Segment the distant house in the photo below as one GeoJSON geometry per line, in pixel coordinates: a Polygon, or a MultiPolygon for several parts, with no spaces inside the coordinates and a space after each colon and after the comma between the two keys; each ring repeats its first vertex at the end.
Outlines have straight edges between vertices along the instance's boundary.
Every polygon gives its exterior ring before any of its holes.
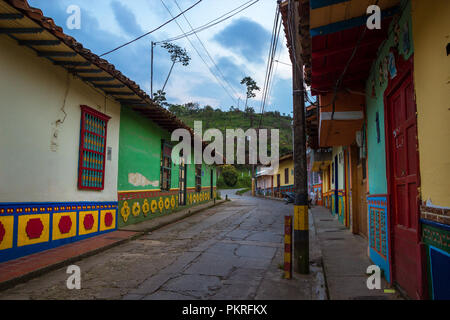
{"type": "Polygon", "coordinates": [[[279,165],[276,171],[271,168],[262,166],[258,167],[256,175],[256,188],[258,194],[274,196],[275,197],[283,197],[283,193],[288,192],[294,192],[294,170],[293,153],[282,156],[278,159],[279,165]]]}
{"type": "Polygon", "coordinates": [[[113,231],[120,227],[169,213],[180,208],[212,200],[215,196],[215,167],[203,165],[176,166],[171,159],[170,135],[173,130],[183,128],[193,131],[165,109],[155,104],[145,92],[106,61],[86,49],[73,38],[67,35],[38,9],[30,7],[25,0],[0,0],[0,95],[1,99],[0,110],[0,182],[0,262],[5,261],[113,231]]]}
{"type": "Polygon", "coordinates": [[[273,171],[274,170],[269,167],[265,166],[258,166],[256,172],[256,193],[257,195],[266,196],[271,196],[273,195],[274,187],[273,171]]]}

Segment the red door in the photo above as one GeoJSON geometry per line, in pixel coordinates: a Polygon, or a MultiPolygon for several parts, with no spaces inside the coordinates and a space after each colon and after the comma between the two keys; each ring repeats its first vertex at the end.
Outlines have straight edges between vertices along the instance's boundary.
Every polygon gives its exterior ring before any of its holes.
{"type": "Polygon", "coordinates": [[[407,70],[402,70],[403,75],[399,75],[395,85],[386,98],[387,105],[388,125],[387,132],[389,139],[389,147],[388,147],[390,162],[389,176],[391,203],[392,269],[394,281],[412,298],[422,298],[422,292],[421,278],[422,278],[420,239],[419,234],[419,201],[418,197],[419,177],[416,106],[414,96],[414,88],[411,64],[408,64],[407,70]]]}

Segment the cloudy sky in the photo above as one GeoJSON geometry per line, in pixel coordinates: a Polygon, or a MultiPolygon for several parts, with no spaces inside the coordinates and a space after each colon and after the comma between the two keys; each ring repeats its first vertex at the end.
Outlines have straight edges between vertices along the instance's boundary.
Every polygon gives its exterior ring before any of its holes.
{"type": "MultiPolygon", "coordinates": [[[[263,87],[267,60],[277,0],[261,0],[253,6],[238,14],[232,18],[197,34],[229,84],[225,83],[221,86],[187,39],[177,40],[176,44],[186,49],[192,60],[189,66],[176,65],[166,88],[168,101],[172,103],[198,102],[202,106],[206,104],[226,110],[239,103],[242,110],[245,103],[245,88],[239,83],[243,77],[250,76],[256,80],[259,86],[263,87]]],[[[198,0],[29,0],[31,5],[42,9],[45,15],[53,18],[57,25],[61,26],[66,33],[74,37],[87,48],[100,55],[155,28],[171,18],[169,13],[162,3],[163,1],[174,16],[180,13],[176,1],[183,11],[198,0]],[[71,4],[81,7],[81,30],[71,30],[67,28],[66,23],[69,16],[67,9],[71,4]]],[[[127,76],[138,83],[145,91],[150,92],[150,41],[161,41],[182,34],[179,26],[174,21],[154,33],[105,57],[127,76]]],[[[292,112],[291,67],[277,62],[274,67],[276,71],[271,98],[266,108],[267,111],[278,111],[288,114],[292,112]]],[[[193,28],[199,27],[247,2],[249,0],[204,0],[185,15],[193,28]]],[[[154,60],[155,66],[154,91],[162,88],[171,64],[169,55],[163,48],[156,46],[154,60]]],[[[282,29],[277,59],[286,63],[290,62],[285,43],[285,37],[282,29]]],[[[190,40],[214,72],[218,73],[201,44],[193,35],[190,40]]],[[[188,23],[182,16],[177,19],[184,32],[191,31],[188,23]]],[[[250,104],[259,113],[261,103],[259,94],[250,104]]]]}

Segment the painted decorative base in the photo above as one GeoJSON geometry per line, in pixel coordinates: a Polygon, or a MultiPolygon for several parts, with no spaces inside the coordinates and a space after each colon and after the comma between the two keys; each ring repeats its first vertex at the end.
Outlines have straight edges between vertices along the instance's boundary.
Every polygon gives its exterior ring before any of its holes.
{"type": "Polygon", "coordinates": [[[201,192],[197,192],[192,188],[188,188],[186,196],[186,205],[180,206],[179,203],[179,190],[175,189],[170,191],[161,191],[157,190],[151,191],[135,191],[119,192],[119,196],[118,225],[120,227],[131,225],[138,223],[164,215],[169,214],[182,208],[185,208],[207,202],[216,198],[216,188],[213,189],[213,197],[211,197],[211,187],[203,187],[201,192]]]}
{"type": "Polygon", "coordinates": [[[117,202],[82,202],[78,203],[6,203],[0,204],[0,262],[3,262],[84,239],[116,230],[117,212],[117,202]]]}
{"type": "Polygon", "coordinates": [[[369,238],[370,256],[371,260],[383,270],[385,277],[388,282],[391,282],[390,271],[389,251],[388,220],[387,197],[386,195],[372,195],[367,197],[369,226],[369,238]]]}
{"type": "Polygon", "coordinates": [[[450,226],[432,221],[421,219],[422,227],[422,241],[426,244],[427,267],[427,273],[429,289],[429,295],[431,299],[438,300],[450,300],[450,226]]]}

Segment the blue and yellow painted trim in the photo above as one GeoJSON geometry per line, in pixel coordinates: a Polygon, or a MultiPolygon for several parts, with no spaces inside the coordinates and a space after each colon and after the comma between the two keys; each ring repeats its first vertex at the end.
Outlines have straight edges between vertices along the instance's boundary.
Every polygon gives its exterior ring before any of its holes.
{"type": "MultiPolygon", "coordinates": [[[[368,16],[366,15],[361,16],[350,19],[337,22],[311,29],[310,31],[311,37],[313,37],[330,34],[350,29],[356,27],[362,26],[366,24],[368,16]]],[[[399,7],[397,6],[392,8],[381,11],[381,15],[382,19],[388,18],[393,16],[399,11],[399,7]]]]}
{"type": "Polygon", "coordinates": [[[113,231],[117,229],[117,212],[118,202],[65,202],[63,203],[0,203],[0,257],[0,263],[43,251],[113,231]],[[84,219],[87,215],[89,219],[84,219]]]}

